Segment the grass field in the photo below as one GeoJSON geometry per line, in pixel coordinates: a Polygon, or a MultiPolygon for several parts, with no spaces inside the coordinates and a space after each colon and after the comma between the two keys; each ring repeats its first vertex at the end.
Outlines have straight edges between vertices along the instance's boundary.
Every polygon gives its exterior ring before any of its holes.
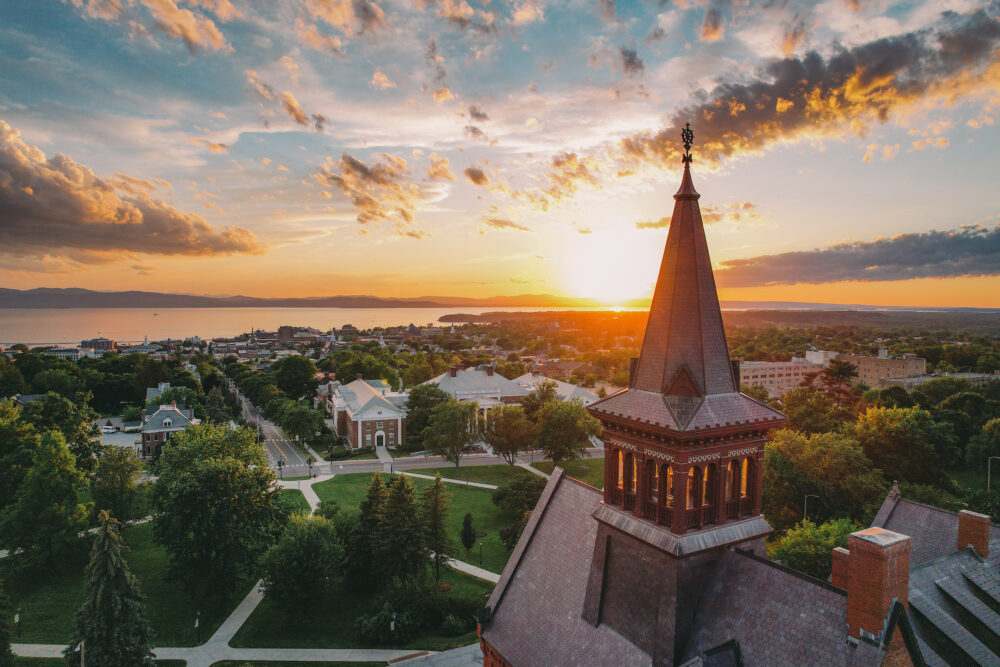
{"type": "MultiPolygon", "coordinates": [[[[599,489],[603,489],[604,483],[603,458],[593,458],[570,462],[566,462],[561,466],[567,475],[599,489]]],[[[550,460],[531,464],[537,469],[548,474],[552,473],[554,466],[550,460]]]]}
{"type": "MultiPolygon", "coordinates": [[[[148,523],[126,529],[125,538],[131,550],[128,556],[129,564],[146,598],[147,616],[155,633],[154,644],[162,646],[192,646],[197,643],[193,626],[195,613],[200,608],[203,639],[213,633],[250,589],[250,583],[240,586],[237,592],[212,601],[200,603],[187,594],[181,586],[166,578],[167,556],[163,548],[154,543],[152,525],[148,523]]],[[[28,643],[68,643],[72,637],[73,619],[84,600],[84,558],[60,571],[48,571],[43,574],[12,575],[4,568],[4,579],[12,607],[20,610],[22,637],[16,641],[28,643]]]]}
{"type": "MultiPolygon", "coordinates": [[[[301,614],[290,614],[276,607],[266,598],[257,608],[230,643],[233,647],[247,648],[256,647],[279,648],[355,648],[360,646],[354,627],[355,618],[372,610],[378,600],[373,589],[359,594],[345,587],[334,593],[326,600],[318,600],[301,614]]],[[[440,579],[454,586],[446,595],[481,595],[484,601],[494,585],[457,572],[444,570],[440,579]]],[[[457,637],[442,637],[429,635],[400,647],[439,651],[466,645],[476,641],[475,630],[457,637]]]]}
{"type": "MultiPolygon", "coordinates": [[[[448,531],[455,545],[453,551],[456,558],[476,565],[480,564],[478,543],[468,555],[461,546],[460,537],[463,518],[466,513],[473,514],[473,524],[477,531],[487,533],[482,539],[482,568],[500,574],[510,554],[499,539],[499,530],[518,519],[503,513],[492,503],[490,490],[452,485],[446,485],[452,497],[448,515],[448,531]]],[[[352,473],[338,475],[329,480],[313,485],[313,489],[322,501],[336,500],[343,508],[356,508],[363,499],[373,473],[352,473]]],[[[409,478],[418,491],[433,482],[428,480],[409,478]]]]}
{"type": "Polygon", "coordinates": [[[302,492],[296,489],[282,489],[280,492],[281,498],[289,500],[295,505],[297,511],[307,514],[311,513],[311,509],[302,492]]]}
{"type": "Polygon", "coordinates": [[[251,667],[383,667],[388,663],[382,662],[334,662],[322,661],[318,662],[282,661],[278,662],[266,661],[227,661],[214,662],[211,667],[242,667],[246,666],[251,667]]]}
{"type": "MultiPolygon", "coordinates": [[[[14,667],[54,667],[58,665],[67,665],[66,661],[59,658],[42,658],[14,657],[14,667]]],[[[155,664],[161,667],[185,667],[186,662],[181,660],[158,660],[155,664]]],[[[341,665],[346,663],[329,663],[341,665]]],[[[323,663],[310,663],[314,665],[323,663]]],[[[289,663],[279,663],[283,665],[289,663]]],[[[231,663],[235,665],[238,663],[231,663]]],[[[376,663],[381,665],[382,663],[376,663]]]]}
{"type": "Polygon", "coordinates": [[[514,477],[532,474],[522,468],[514,466],[512,472],[510,466],[502,464],[500,465],[472,466],[464,466],[457,469],[453,466],[428,469],[417,469],[406,471],[409,472],[433,476],[437,473],[441,474],[442,478],[446,478],[496,485],[498,486],[505,483],[514,477]]]}

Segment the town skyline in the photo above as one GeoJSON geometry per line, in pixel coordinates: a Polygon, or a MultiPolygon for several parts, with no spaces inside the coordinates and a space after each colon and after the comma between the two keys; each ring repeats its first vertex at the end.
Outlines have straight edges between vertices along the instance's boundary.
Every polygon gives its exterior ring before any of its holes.
{"type": "Polygon", "coordinates": [[[695,132],[694,169],[721,299],[990,308],[1000,306],[1000,200],[991,163],[1000,142],[995,116],[1000,104],[999,26],[995,6],[978,2],[793,3],[748,7],[736,3],[520,2],[506,4],[289,1],[262,6],[231,0],[177,2],[76,0],[3,6],[0,83],[0,206],[9,213],[1,225],[0,287],[60,287],[280,297],[362,293],[403,299],[439,294],[478,298],[510,294],[550,294],[617,305],[651,296],[680,171],[680,127],[689,120],[695,132]]]}

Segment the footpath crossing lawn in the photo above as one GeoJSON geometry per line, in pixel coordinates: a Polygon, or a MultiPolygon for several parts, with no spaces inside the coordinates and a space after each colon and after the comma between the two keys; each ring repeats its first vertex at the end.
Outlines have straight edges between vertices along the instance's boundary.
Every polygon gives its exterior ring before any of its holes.
{"type": "MultiPolygon", "coordinates": [[[[55,667],[61,665],[65,667],[66,661],[60,658],[42,658],[20,657],[15,656],[14,661],[14,667],[55,667]]],[[[154,663],[159,667],[185,667],[186,662],[182,660],[158,660],[154,663]]],[[[349,663],[327,663],[331,664],[344,665],[349,663]]],[[[312,665],[324,664],[322,663],[308,663],[312,665]]],[[[285,665],[289,663],[273,663],[285,665]]],[[[375,663],[381,665],[386,663],[375,663]]],[[[238,663],[231,663],[235,665],[238,663]]]]}
{"type": "Polygon", "coordinates": [[[444,478],[496,485],[502,485],[514,477],[532,474],[522,468],[509,466],[505,464],[498,465],[474,466],[464,466],[457,469],[453,466],[449,466],[429,469],[415,469],[406,471],[413,473],[432,476],[438,473],[444,478]]]}
{"type": "MultiPolygon", "coordinates": [[[[604,463],[604,458],[592,458],[565,463],[561,466],[567,475],[599,489],[603,489],[604,483],[603,479],[604,475],[603,469],[604,463]]],[[[552,461],[544,461],[532,464],[533,467],[547,474],[551,474],[554,468],[552,461]]]]}
{"type": "MultiPolygon", "coordinates": [[[[361,592],[344,586],[330,595],[328,599],[317,598],[305,609],[293,614],[274,606],[266,596],[229,644],[238,648],[362,648],[355,629],[355,619],[364,614],[373,611],[378,602],[378,596],[374,586],[366,586],[361,592]]],[[[442,594],[448,596],[474,596],[482,599],[484,606],[493,584],[444,568],[441,574],[441,581],[451,584],[451,590],[442,594]]],[[[475,629],[455,637],[443,637],[430,634],[399,647],[393,648],[439,651],[464,646],[477,641],[475,629]]],[[[434,578],[429,567],[428,576],[434,578]]]]}
{"type": "MultiPolygon", "coordinates": [[[[500,529],[517,521],[517,517],[507,515],[492,503],[492,490],[448,484],[447,489],[452,496],[448,514],[448,532],[455,546],[454,552],[456,559],[480,566],[478,541],[482,541],[482,568],[500,574],[510,554],[500,540],[499,533],[500,529]],[[463,518],[466,513],[473,514],[473,524],[477,532],[485,532],[485,536],[477,538],[477,542],[470,553],[465,553],[461,545],[460,537],[463,518]]],[[[313,489],[322,501],[336,500],[342,508],[356,509],[364,497],[374,473],[352,473],[336,475],[329,480],[313,485],[313,489]]],[[[432,481],[410,477],[410,481],[419,492],[432,481]]],[[[388,481],[392,476],[383,474],[384,481],[388,481]]],[[[416,471],[423,475],[427,471],[416,471]]]]}
{"type": "MultiPolygon", "coordinates": [[[[195,646],[197,637],[193,626],[196,610],[201,609],[202,641],[211,635],[238,604],[250,589],[252,582],[240,585],[236,592],[209,602],[200,603],[187,594],[179,584],[166,578],[168,560],[165,550],[154,543],[152,523],[126,528],[124,535],[131,551],[128,555],[129,564],[146,598],[146,613],[155,634],[154,646],[195,646]]],[[[0,575],[4,580],[12,608],[20,610],[22,636],[13,638],[16,643],[64,644],[71,641],[75,614],[84,601],[84,573],[86,558],[82,555],[58,571],[48,571],[43,575],[16,575],[10,571],[14,556],[0,561],[0,575]]],[[[85,537],[88,553],[90,540],[85,537]]]]}
{"type": "Polygon", "coordinates": [[[300,513],[310,514],[311,509],[302,492],[296,489],[281,489],[280,494],[282,498],[287,500],[294,504],[295,510],[300,513]]]}

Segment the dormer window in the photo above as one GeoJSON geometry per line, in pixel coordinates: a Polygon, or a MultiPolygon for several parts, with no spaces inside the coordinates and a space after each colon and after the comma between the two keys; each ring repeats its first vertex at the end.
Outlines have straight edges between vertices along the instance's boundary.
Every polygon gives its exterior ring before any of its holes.
{"type": "Polygon", "coordinates": [[[165,428],[173,426],[172,425],[172,419],[170,418],[165,418],[163,421],[163,425],[165,428]]]}

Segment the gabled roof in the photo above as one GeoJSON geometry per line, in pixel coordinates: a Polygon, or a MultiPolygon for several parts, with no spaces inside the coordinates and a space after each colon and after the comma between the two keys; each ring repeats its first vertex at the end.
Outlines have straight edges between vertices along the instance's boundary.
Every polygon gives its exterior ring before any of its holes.
{"type": "Polygon", "coordinates": [[[334,389],[343,399],[349,413],[353,416],[367,411],[373,408],[380,408],[390,411],[394,414],[401,412],[405,413],[406,396],[401,394],[389,394],[389,386],[381,380],[369,380],[359,379],[334,389]]]}
{"type": "MultiPolygon", "coordinates": [[[[911,567],[915,567],[926,562],[948,556],[955,552],[958,541],[958,513],[913,501],[902,497],[895,483],[870,525],[909,536],[912,541],[910,556],[911,567]]],[[[990,540],[1000,540],[1000,528],[994,525],[990,529],[990,540]]]]}
{"type": "Polygon", "coordinates": [[[527,395],[529,391],[516,383],[495,372],[490,375],[485,369],[477,368],[470,368],[462,370],[458,370],[453,378],[448,371],[424,383],[437,385],[441,389],[453,397],[459,399],[473,397],[519,397],[527,395]]]}
{"type": "Polygon", "coordinates": [[[550,382],[556,384],[556,394],[559,399],[563,401],[569,401],[574,399],[578,399],[586,406],[598,400],[598,396],[592,392],[582,387],[542,375],[529,372],[512,380],[516,383],[531,392],[545,382],[550,382]]]}
{"type": "Polygon", "coordinates": [[[193,424],[197,424],[199,420],[189,418],[182,407],[170,405],[161,405],[156,408],[152,415],[149,416],[141,427],[139,431],[145,433],[149,432],[172,431],[182,430],[193,424]],[[171,421],[169,426],[164,423],[168,419],[171,421]]]}

